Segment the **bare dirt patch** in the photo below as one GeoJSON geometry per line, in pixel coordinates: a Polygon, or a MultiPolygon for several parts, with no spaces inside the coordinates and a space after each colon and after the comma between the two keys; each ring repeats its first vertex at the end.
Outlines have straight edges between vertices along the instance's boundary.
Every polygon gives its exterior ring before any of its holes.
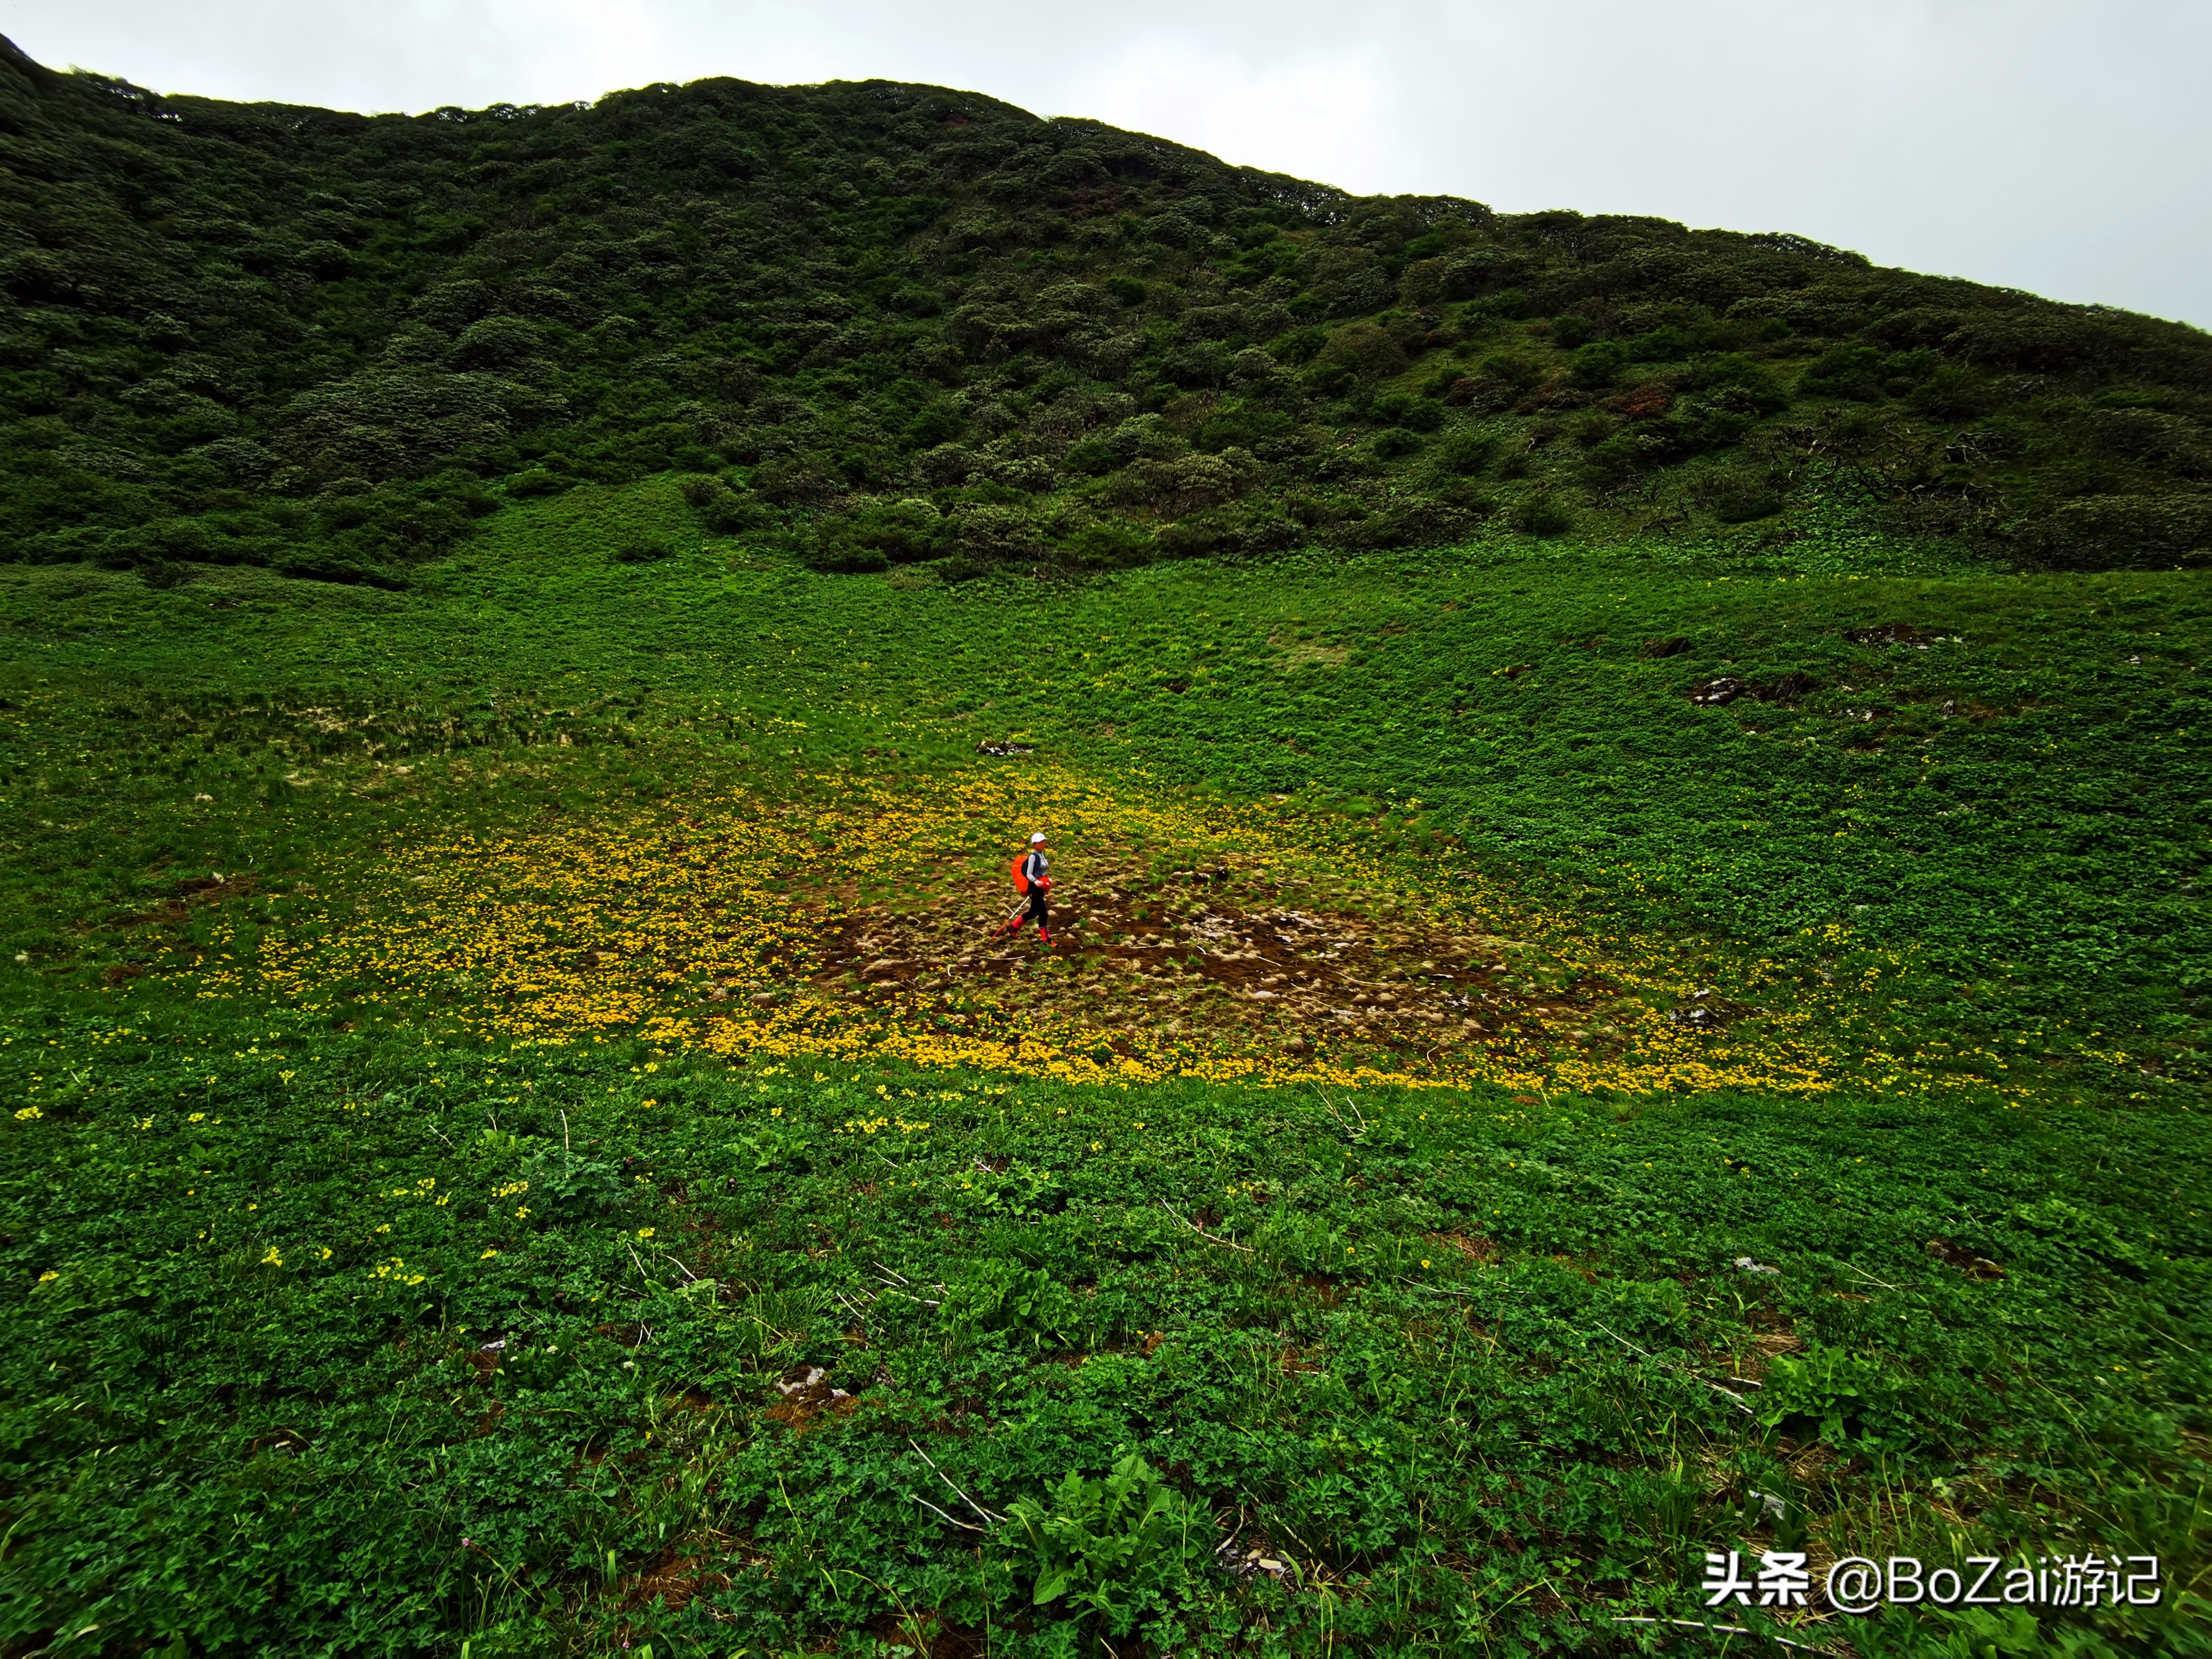
{"type": "Polygon", "coordinates": [[[1030,927],[1012,937],[1004,930],[1005,912],[960,894],[916,908],[854,910],[827,921],[808,976],[819,990],[866,1005],[932,1000],[969,1035],[1019,1040],[1024,1018],[1044,1015],[1091,1028],[1108,1048],[1125,1053],[1136,1036],[1233,1037],[1292,1055],[1354,1045],[1409,1060],[1473,1045],[1504,1057],[1565,1044],[1602,1050],[1610,1043],[1597,1012],[1619,998],[1620,988],[1592,975],[1546,989],[1522,981],[1522,942],[1285,902],[1279,889],[1222,862],[1157,875],[1092,860],[1083,878],[1054,887],[1050,947],[1030,927]],[[971,1006],[968,993],[1019,988],[1020,996],[971,1006]]]}
{"type": "Polygon", "coordinates": [[[1348,647],[1322,640],[1287,639],[1278,636],[1269,641],[1275,648],[1279,666],[1286,672],[1310,666],[1333,668],[1342,666],[1348,659],[1351,653],[1348,647]]]}

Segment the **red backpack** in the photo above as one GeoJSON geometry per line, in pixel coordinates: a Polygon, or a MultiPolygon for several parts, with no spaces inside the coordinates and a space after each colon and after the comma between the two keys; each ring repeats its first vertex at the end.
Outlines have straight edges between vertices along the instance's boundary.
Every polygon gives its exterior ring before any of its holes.
{"type": "Polygon", "coordinates": [[[1016,856],[1012,866],[1012,873],[1013,886],[1018,895],[1026,895],[1029,890],[1029,884],[1024,868],[1029,854],[1025,852],[1016,856]]]}

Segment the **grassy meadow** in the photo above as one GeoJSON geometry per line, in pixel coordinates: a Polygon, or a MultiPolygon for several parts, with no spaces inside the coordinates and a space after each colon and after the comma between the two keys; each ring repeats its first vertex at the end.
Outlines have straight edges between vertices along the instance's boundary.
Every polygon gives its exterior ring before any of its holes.
{"type": "Polygon", "coordinates": [[[1805,1648],[1839,1655],[2207,1652],[2205,1082],[2206,572],[2012,573],[1816,504],[1794,523],[1621,539],[1493,532],[1452,548],[1171,562],[1085,578],[824,574],[785,551],[709,533],[665,475],[508,506],[403,591],[293,580],[251,565],[144,577],[78,564],[0,566],[0,1252],[18,1287],[0,1464],[0,1652],[10,1654],[1512,1654],[1805,1648]],[[2157,1555],[2157,1606],[1707,1611],[1698,1588],[1710,1549],[1926,1558],[2157,1555]],[[1011,859],[1035,828],[1053,835],[1054,945],[1000,939],[1011,859]]]}

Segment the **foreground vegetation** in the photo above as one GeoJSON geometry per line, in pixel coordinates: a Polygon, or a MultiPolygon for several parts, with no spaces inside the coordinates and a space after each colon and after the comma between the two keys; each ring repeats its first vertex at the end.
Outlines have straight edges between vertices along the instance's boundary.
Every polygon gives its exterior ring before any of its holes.
{"type": "MultiPolygon", "coordinates": [[[[1643,1644],[1620,1617],[1699,1618],[1702,1550],[1805,1542],[1816,1557],[2112,1551],[2166,1563],[2166,1606],[2076,1615],[2074,1652],[2199,1650],[2204,1541],[2194,1414],[2205,1337],[2202,1138],[2185,1114],[1504,1095],[1501,1092],[1082,1087],[1013,1075],[782,1064],[728,1067],[630,1042],[483,1048],[411,1026],[349,1037],[281,1015],[213,1029],[139,1017],[42,1027],[48,1118],[12,1136],[10,1264],[27,1285],[10,1355],[11,1626],[44,1651],[436,1652],[793,1651],[1080,1652],[1141,1631],[1152,1651],[1620,1651],[1643,1644]],[[1165,1484],[1166,1527],[1083,1508],[1060,1490],[1134,1455],[1165,1484]],[[1083,1527],[1041,1553],[1012,1516],[1028,1503],[1083,1527]]],[[[2031,1614],[2001,1608],[1850,1625],[1857,1651],[2050,1651],[2031,1614]]]]}

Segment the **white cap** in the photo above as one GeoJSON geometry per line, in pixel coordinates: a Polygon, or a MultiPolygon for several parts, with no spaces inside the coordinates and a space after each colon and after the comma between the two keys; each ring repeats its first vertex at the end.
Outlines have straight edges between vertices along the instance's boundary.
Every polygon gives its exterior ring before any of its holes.
{"type": "Polygon", "coordinates": [[[1032,845],[1042,842],[1047,839],[1046,835],[1042,832],[1036,832],[1030,838],[1032,845]]]}

